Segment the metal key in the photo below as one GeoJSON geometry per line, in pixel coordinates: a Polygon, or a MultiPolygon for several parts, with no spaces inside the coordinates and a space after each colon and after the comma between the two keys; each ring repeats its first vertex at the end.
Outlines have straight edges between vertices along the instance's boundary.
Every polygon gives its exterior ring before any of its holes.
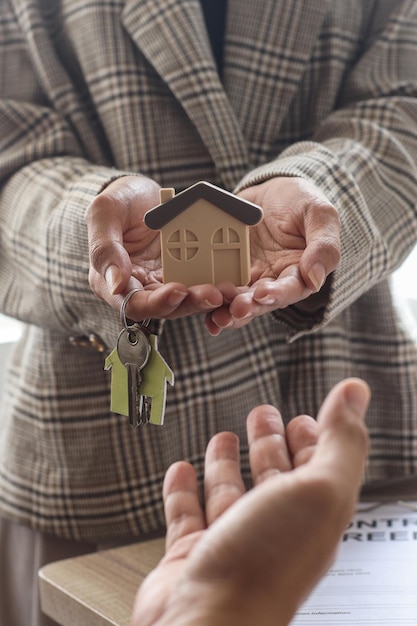
{"type": "Polygon", "coordinates": [[[151,352],[145,367],[141,370],[142,379],[140,388],[140,392],[144,397],[144,406],[145,420],[155,425],[163,426],[165,412],[167,383],[174,386],[174,374],[158,350],[158,339],[157,335],[149,334],[149,341],[151,348],[151,352]]]}
{"type": "Polygon", "coordinates": [[[150,356],[151,348],[148,338],[144,332],[138,324],[124,327],[119,335],[117,342],[117,353],[120,360],[126,368],[128,372],[128,394],[129,422],[134,428],[142,423],[143,405],[143,398],[139,390],[142,378],[141,371],[146,364],[150,356]]]}

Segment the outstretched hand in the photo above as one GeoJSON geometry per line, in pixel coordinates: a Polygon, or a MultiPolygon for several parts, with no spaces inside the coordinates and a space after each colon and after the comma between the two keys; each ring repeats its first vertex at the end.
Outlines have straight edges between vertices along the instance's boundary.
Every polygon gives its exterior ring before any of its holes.
{"type": "Polygon", "coordinates": [[[196,477],[192,466],[184,462],[175,463],[166,474],[163,493],[167,526],[166,555],[140,587],[134,607],[133,626],[187,626],[195,623],[201,626],[242,626],[255,624],[281,626],[288,624],[296,610],[330,565],[338,542],[354,510],[362,475],[367,449],[367,435],[363,420],[370,396],[368,386],[358,379],[350,379],[338,384],[329,394],[320,411],[317,422],[305,415],[293,419],[285,430],[279,412],[271,406],[259,406],[249,414],[247,422],[251,470],[255,487],[246,494],[240,472],[239,442],[233,433],[219,433],[211,440],[207,448],[204,479],[205,509],[199,503],[196,477]]]}

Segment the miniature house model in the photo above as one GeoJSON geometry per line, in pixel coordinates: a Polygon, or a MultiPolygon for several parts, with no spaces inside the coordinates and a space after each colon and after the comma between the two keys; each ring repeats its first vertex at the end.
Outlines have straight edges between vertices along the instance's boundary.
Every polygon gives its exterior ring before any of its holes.
{"type": "Polygon", "coordinates": [[[206,182],[199,182],[176,195],[173,189],[161,189],[161,204],[146,213],[143,219],[148,227],[161,232],[161,252],[164,283],[173,281],[182,283],[188,286],[207,283],[212,284],[228,281],[238,286],[247,284],[250,279],[250,262],[249,227],[261,221],[263,214],[260,207],[206,182]]]}

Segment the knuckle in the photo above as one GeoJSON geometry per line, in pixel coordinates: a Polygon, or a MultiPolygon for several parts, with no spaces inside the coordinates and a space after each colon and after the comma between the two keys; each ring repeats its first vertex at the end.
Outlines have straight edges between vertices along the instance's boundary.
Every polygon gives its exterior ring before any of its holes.
{"type": "Polygon", "coordinates": [[[331,262],[335,267],[340,262],[341,254],[339,241],[338,237],[337,239],[333,238],[328,238],[326,242],[326,246],[327,254],[331,262]]]}
{"type": "Polygon", "coordinates": [[[91,266],[98,271],[108,261],[109,255],[109,247],[100,240],[93,238],[90,243],[89,249],[90,261],[91,266]]]}
{"type": "Polygon", "coordinates": [[[86,210],[85,217],[85,221],[89,224],[94,221],[94,218],[96,214],[100,211],[100,208],[103,202],[102,201],[102,196],[98,195],[91,201],[86,210]]]}

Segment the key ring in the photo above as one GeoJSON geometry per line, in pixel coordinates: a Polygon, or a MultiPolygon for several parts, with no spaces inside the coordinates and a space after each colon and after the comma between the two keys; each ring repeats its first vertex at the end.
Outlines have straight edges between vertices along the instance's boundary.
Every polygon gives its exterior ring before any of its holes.
{"type": "MultiPolygon", "coordinates": [[[[120,313],[121,321],[125,329],[128,330],[131,328],[127,321],[126,310],[127,305],[130,300],[134,294],[144,290],[141,288],[135,288],[128,293],[125,297],[122,303],[120,313]]],[[[147,318],[140,323],[141,326],[146,328],[149,324],[151,318],[147,318]]]]}

